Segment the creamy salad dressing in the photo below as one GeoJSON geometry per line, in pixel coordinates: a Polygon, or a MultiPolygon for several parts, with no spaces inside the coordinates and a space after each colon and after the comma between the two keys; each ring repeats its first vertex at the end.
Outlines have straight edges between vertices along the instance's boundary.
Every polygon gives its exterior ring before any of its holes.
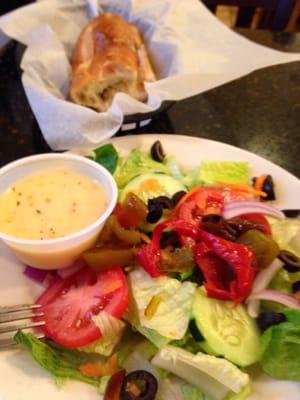
{"type": "Polygon", "coordinates": [[[107,206],[108,199],[105,190],[101,187],[99,183],[84,175],[68,170],[53,169],[30,175],[17,182],[0,195],[0,231],[13,236],[25,239],[37,239],[42,240],[60,237],[76,232],[93,222],[100,216],[107,206]]]}

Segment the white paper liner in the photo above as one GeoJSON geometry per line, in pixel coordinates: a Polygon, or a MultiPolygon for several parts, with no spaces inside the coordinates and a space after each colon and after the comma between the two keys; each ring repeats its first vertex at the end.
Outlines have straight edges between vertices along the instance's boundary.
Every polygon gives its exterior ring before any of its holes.
{"type": "MultiPolygon", "coordinates": [[[[199,0],[101,0],[44,0],[17,10],[0,18],[0,28],[8,36],[28,46],[21,63],[23,71],[22,80],[27,97],[43,134],[50,147],[55,150],[64,150],[72,148],[86,148],[96,146],[110,137],[120,129],[125,115],[152,112],[160,107],[163,101],[172,100],[180,100],[201,93],[247,74],[257,69],[272,65],[300,60],[300,54],[279,52],[254,43],[237,34],[225,26],[212,15],[199,0]],[[138,26],[142,32],[158,78],[156,82],[146,84],[148,95],[147,103],[140,102],[123,93],[116,94],[110,109],[106,112],[100,113],[68,101],[68,93],[71,69],[69,60],[78,35],[84,26],[97,11],[98,7],[118,13],[138,26]]],[[[1,35],[0,44],[4,44],[7,38],[1,35]]]]}

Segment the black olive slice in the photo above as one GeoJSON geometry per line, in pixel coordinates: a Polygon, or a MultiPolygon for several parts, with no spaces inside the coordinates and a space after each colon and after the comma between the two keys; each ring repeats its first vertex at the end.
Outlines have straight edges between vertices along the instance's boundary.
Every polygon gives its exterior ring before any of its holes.
{"type": "Polygon", "coordinates": [[[196,342],[201,342],[205,340],[205,339],[202,335],[198,328],[194,319],[192,319],[189,324],[189,330],[192,336],[196,342]]]}
{"type": "Polygon", "coordinates": [[[154,207],[150,207],[146,218],[147,222],[151,223],[155,223],[159,221],[163,214],[163,207],[160,205],[155,205],[154,207]]]}
{"type": "Polygon", "coordinates": [[[173,203],[171,199],[166,196],[158,196],[158,197],[151,199],[148,200],[148,207],[149,207],[153,206],[157,204],[157,205],[161,205],[164,209],[172,209],[173,207],[173,203]]]}
{"type": "Polygon", "coordinates": [[[287,210],[282,210],[282,211],[287,218],[295,218],[299,216],[300,214],[300,210],[298,209],[285,209],[287,210]]]}
{"type": "Polygon", "coordinates": [[[269,201],[276,200],[276,198],[274,190],[274,184],[273,179],[271,175],[267,175],[266,179],[265,179],[262,187],[262,191],[267,194],[267,196],[262,198],[264,200],[269,201]]]}
{"type": "Polygon", "coordinates": [[[164,231],[162,234],[162,236],[160,242],[160,248],[163,249],[169,246],[171,246],[175,248],[179,248],[181,245],[179,236],[177,232],[175,231],[164,231]]]}
{"type": "Polygon", "coordinates": [[[130,373],[125,377],[122,384],[120,396],[120,400],[154,400],[158,389],[158,384],[156,378],[150,373],[146,371],[142,370],[138,370],[130,373]]]}
{"type": "Polygon", "coordinates": [[[300,280],[297,281],[292,284],[292,292],[294,293],[298,293],[296,292],[300,291],[300,280]]]}
{"type": "Polygon", "coordinates": [[[181,199],[186,193],[186,192],[182,190],[183,191],[179,191],[175,193],[172,197],[173,206],[175,207],[181,199]]]}
{"type": "Polygon", "coordinates": [[[155,141],[152,146],[150,151],[151,155],[151,156],[155,161],[162,162],[165,158],[165,153],[163,149],[162,145],[160,141],[155,141]]]}
{"type": "Polygon", "coordinates": [[[196,283],[197,283],[197,285],[201,286],[205,280],[202,271],[201,272],[200,268],[195,268],[192,274],[189,279],[189,281],[196,283]]]}
{"type": "Polygon", "coordinates": [[[216,214],[207,214],[202,217],[202,222],[213,222],[217,223],[221,221],[222,217],[220,215],[216,214]]]}
{"type": "Polygon", "coordinates": [[[291,252],[286,250],[281,250],[278,256],[278,257],[284,264],[283,268],[292,273],[300,271],[300,258],[291,252]]]}
{"type": "MultiPolygon", "coordinates": [[[[262,185],[261,189],[266,195],[265,197],[261,196],[260,197],[261,200],[264,201],[269,201],[276,200],[276,198],[274,188],[274,184],[273,179],[271,175],[267,175],[264,180],[262,185]]],[[[254,187],[257,179],[255,176],[252,180],[253,184],[254,187]]]]}
{"type": "Polygon", "coordinates": [[[266,330],[269,327],[273,325],[277,325],[281,323],[286,321],[286,316],[282,313],[275,312],[271,311],[263,311],[265,312],[261,312],[257,319],[257,323],[259,327],[262,331],[266,330]]]}

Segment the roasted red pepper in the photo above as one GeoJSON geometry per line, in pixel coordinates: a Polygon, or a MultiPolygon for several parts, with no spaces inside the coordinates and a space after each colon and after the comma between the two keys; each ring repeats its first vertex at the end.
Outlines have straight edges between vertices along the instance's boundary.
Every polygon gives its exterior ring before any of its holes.
{"type": "Polygon", "coordinates": [[[161,275],[163,274],[157,269],[157,268],[160,258],[160,249],[158,245],[158,248],[152,240],[149,244],[146,244],[139,248],[136,253],[136,259],[139,264],[146,270],[151,277],[157,277],[161,275]]]}
{"type": "Polygon", "coordinates": [[[183,236],[195,239],[197,238],[199,229],[190,223],[180,220],[175,221],[167,221],[157,225],[154,229],[151,242],[140,247],[136,253],[136,258],[139,264],[153,277],[157,277],[163,274],[157,269],[157,267],[161,257],[160,241],[162,236],[163,231],[167,228],[171,228],[176,231],[183,236]]]}
{"type": "Polygon", "coordinates": [[[256,261],[254,254],[245,246],[223,239],[205,231],[199,230],[199,235],[198,237],[201,241],[196,244],[195,251],[195,258],[198,265],[203,273],[205,280],[204,284],[209,296],[226,300],[231,300],[237,303],[242,302],[249,294],[251,290],[254,277],[255,277],[256,269],[254,265],[256,261]]]}
{"type": "Polygon", "coordinates": [[[176,231],[185,238],[190,238],[195,242],[194,253],[195,259],[204,276],[206,289],[209,296],[225,300],[231,300],[237,303],[242,302],[249,294],[251,290],[256,271],[255,264],[256,260],[255,256],[246,246],[220,238],[208,232],[201,230],[192,223],[180,220],[168,221],[158,224],[154,230],[151,242],[141,247],[137,252],[136,258],[139,263],[153,278],[162,275],[158,268],[161,258],[160,240],[164,229],[170,228],[176,231]]]}

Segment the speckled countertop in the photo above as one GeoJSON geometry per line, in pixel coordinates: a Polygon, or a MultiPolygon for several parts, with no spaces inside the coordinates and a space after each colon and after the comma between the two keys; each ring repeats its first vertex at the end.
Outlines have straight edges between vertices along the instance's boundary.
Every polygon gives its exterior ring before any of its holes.
{"type": "MultiPolygon", "coordinates": [[[[228,143],[256,153],[278,164],[294,174],[300,177],[300,61],[257,71],[247,76],[202,94],[177,103],[165,113],[159,115],[147,127],[134,131],[134,133],[160,132],[184,134],[194,136],[199,136],[228,143]]],[[[23,156],[40,152],[49,151],[44,142],[26,99],[20,80],[16,59],[16,45],[11,43],[0,51],[0,143],[1,165],[23,156]]],[[[300,33],[294,34],[283,34],[266,31],[252,31],[244,29],[238,31],[254,41],[284,51],[300,51],[300,33]]]]}

